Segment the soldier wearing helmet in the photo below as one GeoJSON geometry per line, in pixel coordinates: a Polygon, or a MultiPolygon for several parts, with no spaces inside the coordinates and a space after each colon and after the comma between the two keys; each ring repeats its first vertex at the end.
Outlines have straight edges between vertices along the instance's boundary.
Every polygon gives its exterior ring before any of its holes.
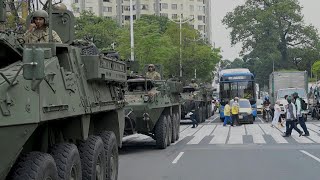
{"type": "Polygon", "coordinates": [[[189,86],[194,88],[196,89],[200,87],[199,86],[196,82],[195,79],[191,79],[191,84],[190,82],[189,86]]]}
{"type": "MultiPolygon", "coordinates": [[[[49,17],[47,12],[43,10],[38,10],[33,13],[33,14],[31,23],[28,30],[25,34],[24,37],[25,43],[44,43],[49,42],[49,30],[48,26],[49,22],[48,21],[48,17],[49,17]]],[[[52,29],[52,32],[53,42],[62,43],[61,39],[58,34],[54,31],[52,29]]]]}
{"type": "Polygon", "coordinates": [[[146,74],[146,78],[154,80],[161,80],[161,77],[159,73],[155,71],[155,65],[153,64],[149,64],[148,68],[148,72],[146,74]]]}

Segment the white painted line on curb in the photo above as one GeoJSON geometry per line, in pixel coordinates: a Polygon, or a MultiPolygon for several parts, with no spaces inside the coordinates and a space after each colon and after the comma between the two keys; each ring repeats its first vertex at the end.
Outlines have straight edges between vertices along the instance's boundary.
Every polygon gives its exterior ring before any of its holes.
{"type": "Polygon", "coordinates": [[[308,156],[312,158],[320,163],[320,159],[317,157],[303,150],[300,150],[300,152],[301,152],[308,156]]]}
{"type": "Polygon", "coordinates": [[[184,153],[185,152],[180,152],[176,158],[175,158],[173,162],[172,160],[172,164],[176,164],[180,158],[181,158],[184,153]]]}

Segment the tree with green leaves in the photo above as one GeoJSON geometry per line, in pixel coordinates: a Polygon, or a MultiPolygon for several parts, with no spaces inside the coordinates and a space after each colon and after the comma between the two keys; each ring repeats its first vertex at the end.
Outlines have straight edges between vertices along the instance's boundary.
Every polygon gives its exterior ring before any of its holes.
{"type": "Polygon", "coordinates": [[[76,38],[81,39],[83,38],[92,42],[100,49],[105,48],[112,48],[110,47],[112,43],[116,42],[117,37],[117,32],[119,29],[118,25],[117,25],[116,21],[110,18],[100,17],[95,16],[92,12],[87,11],[83,11],[80,15],[76,20],[75,32],[76,38]]]}
{"type": "MultiPolygon", "coordinates": [[[[319,57],[319,38],[317,30],[311,25],[306,25],[303,20],[303,15],[300,13],[302,8],[297,0],[246,0],[245,4],[236,7],[233,12],[229,12],[224,18],[222,22],[229,28],[231,28],[231,40],[232,44],[242,43],[242,48],[241,55],[246,55],[242,58],[246,61],[247,59],[251,61],[249,69],[256,72],[256,77],[259,77],[266,85],[267,83],[266,77],[272,72],[274,63],[275,70],[280,69],[289,69],[296,68],[300,70],[306,70],[310,71],[312,62],[319,57]]],[[[246,67],[250,64],[246,64],[244,66],[246,67]]]]}
{"type": "Polygon", "coordinates": [[[259,53],[263,50],[267,49],[272,52],[272,51],[277,50],[281,55],[281,59],[284,63],[288,63],[289,59],[288,50],[290,48],[314,48],[319,40],[317,32],[313,26],[311,25],[306,26],[303,20],[303,17],[301,13],[301,6],[297,0],[247,0],[245,4],[235,8],[233,12],[230,12],[224,17],[223,22],[227,27],[232,29],[231,34],[231,40],[232,44],[242,42],[243,46],[242,49],[242,53],[244,53],[256,50],[260,50],[259,53]]]}

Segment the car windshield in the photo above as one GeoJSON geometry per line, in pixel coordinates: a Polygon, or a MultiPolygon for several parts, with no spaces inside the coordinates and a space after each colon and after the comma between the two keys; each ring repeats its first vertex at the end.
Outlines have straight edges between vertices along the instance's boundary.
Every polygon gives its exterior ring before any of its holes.
{"type": "Polygon", "coordinates": [[[291,95],[296,92],[298,93],[299,97],[304,98],[306,98],[306,91],[303,89],[282,89],[284,90],[279,90],[278,92],[277,99],[284,98],[285,95],[291,95]]]}
{"type": "MultiPolygon", "coordinates": [[[[239,100],[239,104],[240,108],[251,108],[251,105],[249,101],[247,100],[239,100]]],[[[232,105],[234,101],[232,99],[230,102],[230,105],[232,105]]]]}

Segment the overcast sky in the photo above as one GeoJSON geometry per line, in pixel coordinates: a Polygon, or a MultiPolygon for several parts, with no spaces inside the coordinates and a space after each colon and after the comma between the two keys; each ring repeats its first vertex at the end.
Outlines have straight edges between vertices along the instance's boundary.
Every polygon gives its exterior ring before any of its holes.
{"type": "MultiPolygon", "coordinates": [[[[230,42],[229,33],[230,31],[226,29],[226,27],[222,25],[221,21],[226,14],[226,13],[231,11],[238,5],[243,4],[246,0],[211,0],[212,2],[212,25],[213,41],[216,47],[221,47],[223,52],[222,53],[224,59],[232,60],[239,56],[239,52],[241,49],[241,45],[239,44],[234,47],[231,47],[230,42]]],[[[305,22],[308,24],[312,24],[320,31],[320,26],[319,13],[318,13],[320,5],[320,0],[299,0],[301,5],[304,7],[302,12],[305,18],[305,22]]]]}

